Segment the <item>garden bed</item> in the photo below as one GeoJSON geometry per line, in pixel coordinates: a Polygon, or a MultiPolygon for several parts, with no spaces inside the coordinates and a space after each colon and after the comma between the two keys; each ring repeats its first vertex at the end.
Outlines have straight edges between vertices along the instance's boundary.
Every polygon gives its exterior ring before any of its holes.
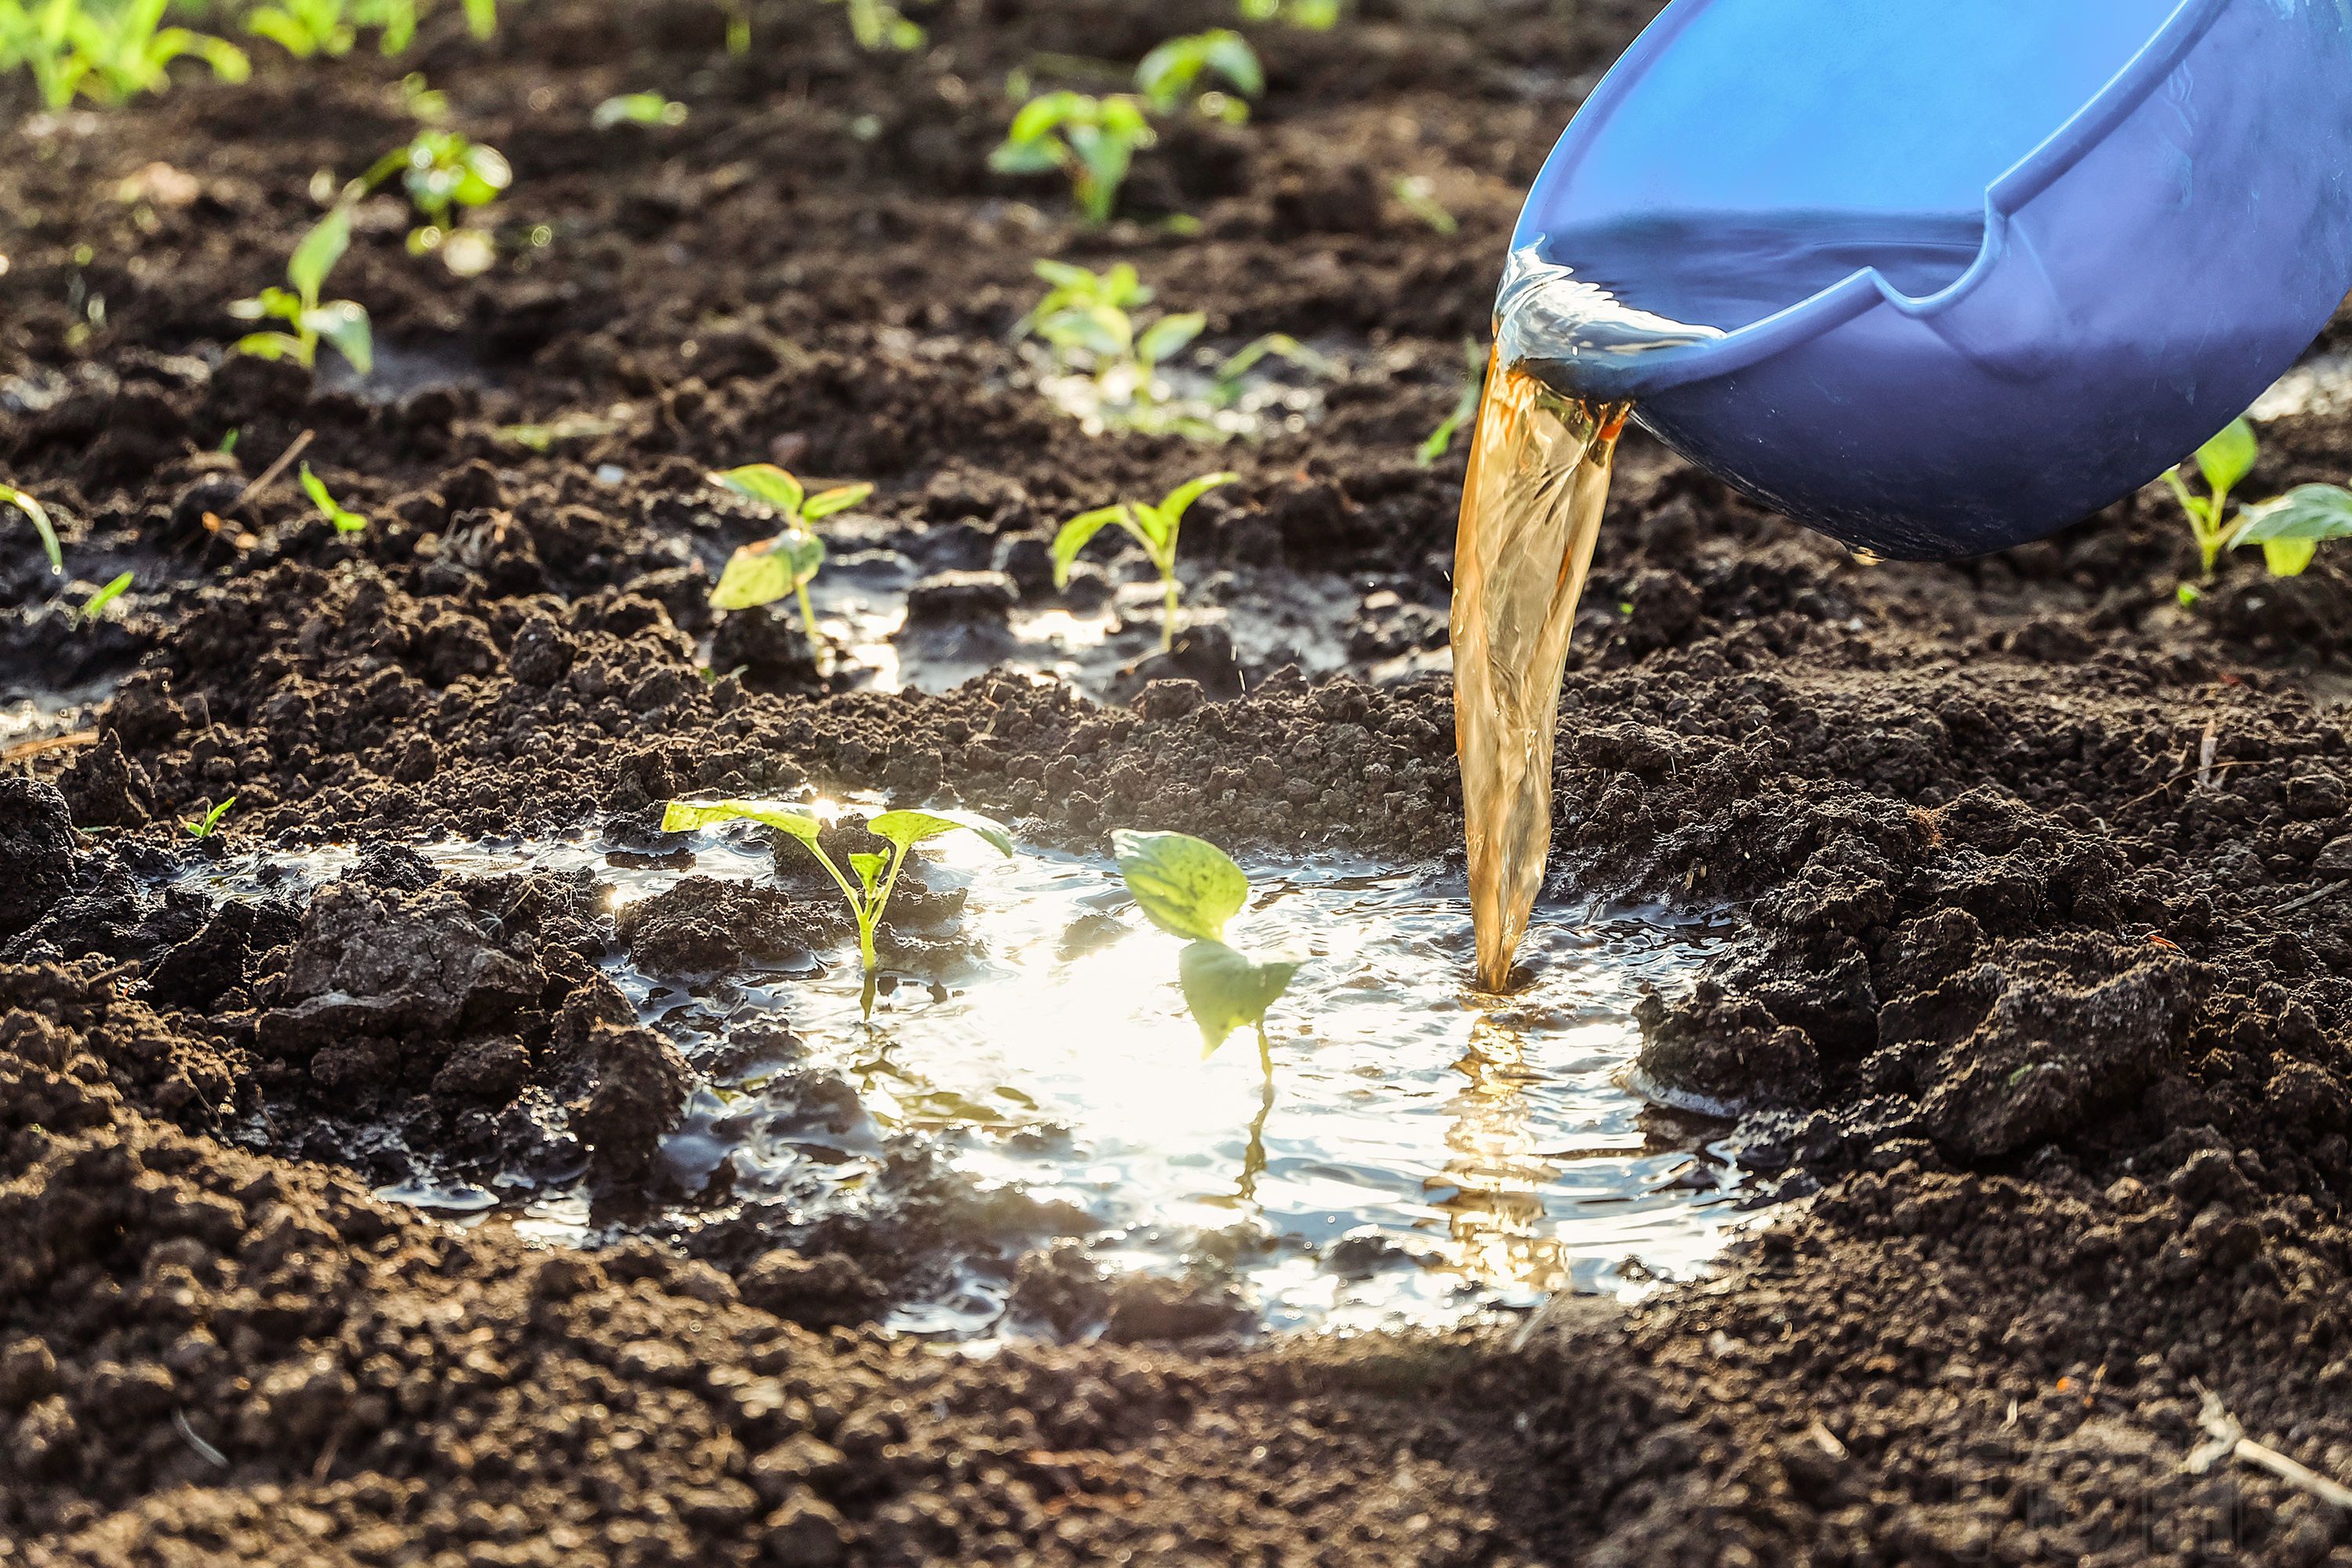
{"type": "MultiPolygon", "coordinates": [[[[729,56],[717,6],[529,0],[486,45],[442,17],[406,60],[285,61],[110,113],[38,114],[16,79],[0,184],[0,476],[50,502],[78,586],[58,593],[28,529],[0,530],[0,1563],[64,1561],[1538,1563],[2352,1561],[2352,1522],[2306,1489],[2234,1462],[2188,1474],[2206,1390],[2259,1442],[2352,1480],[2352,735],[2343,713],[2352,586],[2331,552],[2294,580],[2235,561],[2193,606],[2174,595],[2194,552],[2159,489],[2045,542],[1975,563],[1865,566],[1629,437],[1561,705],[1554,875],[1531,993],[1503,1021],[1544,1052],[1596,1026],[1640,1054],[1590,1117],[1643,1162],[1625,1189],[1762,1211],[1707,1278],[1622,1300],[1603,1258],[1362,1335],[1263,1330],[1324,1317],[1188,1237],[1121,1251],[1163,1170],[1087,1205],[1020,1167],[1024,1121],[1086,1131],[1067,1105],[991,1121],[922,1032],[982,1026],[1012,952],[1171,950],[1108,896],[1111,827],[1201,833],[1298,900],[1342,869],[1378,887],[1305,922],[1393,944],[1365,963],[1416,1029],[1473,1011],[1435,973],[1467,965],[1444,618],[1462,453],[1423,468],[1413,448],[1454,405],[1520,194],[1580,95],[1654,7],[1380,7],[1330,33],[1255,27],[1270,85],[1247,128],[1185,124],[1141,159],[1119,223],[1083,232],[1052,184],[990,176],[1006,73],[1042,50],[1128,60],[1229,10],[992,1],[940,7],[925,50],[865,54],[830,6],[754,6],[754,51],[729,56]],[[356,174],[409,132],[395,82],[417,68],[514,164],[496,268],[457,280],[366,207],[334,290],[367,304],[384,353],[366,379],[226,356],[228,304],[273,279],[317,213],[313,173],[356,174]],[[1308,409],[1246,442],[1086,431],[1044,395],[1016,331],[1042,256],[1136,268],[1220,352],[1281,331],[1329,357],[1308,409]],[[887,936],[883,1020],[932,1100],[835,1054],[845,917],[764,840],[657,832],[664,799],[802,793],[987,810],[1015,827],[1022,870],[942,864],[887,936]],[[838,521],[818,601],[846,657],[812,679],[765,611],[730,630],[706,598],[730,551],[772,530],[703,476],[760,460],[877,491],[838,521]],[[1191,635],[1157,655],[1159,587],[1141,552],[1096,545],[1069,591],[1036,568],[1060,521],[1232,469],[1185,524],[1191,635]],[[1712,921],[1675,963],[1595,980],[1573,950],[1604,909],[1642,952],[1712,921]],[[713,1189],[695,1141],[792,1149],[763,1192],[713,1189]],[[338,533],[291,481],[246,488],[307,433],[301,457],[370,526],[338,533]],[[812,1198],[805,1160],[827,1142],[885,1201],[837,1213],[812,1198]],[[646,89],[688,105],[682,124],[587,129],[599,102],[646,89]],[[1461,226],[1443,235],[1392,193],[1422,175],[1461,226]],[[125,569],[131,592],[89,625],[68,607],[125,569]],[[1727,1121],[1640,1113],[1629,1084],[1727,1121]],[[885,1091],[908,1136],[855,1125],[885,1091]],[[996,1163],[975,1181],[941,1124],[996,1163]],[[791,1026],[747,1026],[745,986],[791,1026]],[[235,795],[213,837],[179,826],[235,795]],[[1053,929],[990,924],[1031,901],[1053,929]]],[[[1304,1111],[1352,1073],[1373,1116],[1458,1068],[1401,1024],[1391,1100],[1337,963],[1278,1012],[1276,1089],[1304,1111]]],[[[2258,495],[2352,469],[2352,411],[2328,394],[2341,327],[2265,422],[2258,495]]],[[[1187,1150],[1217,1192],[1246,1178],[1255,1063],[1239,1042],[1189,1081],[1238,1114],[1187,1150]]],[[[1429,1278],[1390,1235],[1347,1253],[1360,1279],[1429,1278]]],[[[1196,1050],[1159,973],[1134,984],[1176,1052],[1196,1050]]],[[[1292,1280],[1346,1238],[1297,1235],[1292,1280]]],[[[1489,1060],[1467,1086],[1545,1096],[1489,1060]]]]}

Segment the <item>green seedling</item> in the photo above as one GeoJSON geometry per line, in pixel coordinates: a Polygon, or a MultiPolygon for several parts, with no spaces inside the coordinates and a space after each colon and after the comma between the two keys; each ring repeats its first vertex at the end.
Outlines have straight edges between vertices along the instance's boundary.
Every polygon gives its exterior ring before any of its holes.
{"type": "Polygon", "coordinates": [[[1304,30],[1327,31],[1337,26],[1341,15],[1341,0],[1240,0],[1239,10],[1243,19],[1260,22],[1279,20],[1304,30]]]}
{"type": "Polygon", "coordinates": [[[1181,523],[1191,505],[1205,491],[1238,479],[1234,473],[1222,472],[1195,479],[1175,488],[1157,505],[1138,501],[1120,502],[1082,513],[1065,523],[1051,544],[1056,587],[1066,586],[1072,565],[1079,552],[1106,527],[1118,525],[1140,542],[1161,579],[1164,597],[1162,650],[1171,649],[1181,601],[1176,566],[1181,523]]]}
{"type": "Polygon", "coordinates": [[[885,0],[843,0],[854,38],[864,50],[874,51],[887,47],[901,52],[909,52],[921,47],[928,39],[925,30],[885,0]]]}
{"type": "Polygon", "coordinates": [[[649,127],[673,127],[683,123],[688,116],[688,106],[655,92],[637,92],[611,97],[598,105],[592,114],[592,126],[604,131],[624,125],[649,127]]]}
{"type": "Polygon", "coordinates": [[[1392,194],[1401,205],[1442,236],[1452,237],[1459,231],[1458,219],[1435,197],[1433,182],[1425,176],[1405,175],[1398,178],[1392,188],[1392,194]]]}
{"type": "Polygon", "coordinates": [[[413,256],[440,253],[450,270],[460,277],[478,276],[495,262],[495,248],[488,234],[465,226],[466,215],[496,200],[511,184],[511,166],[502,153],[451,130],[428,129],[419,132],[410,142],[387,153],[362,177],[362,185],[373,191],[397,175],[422,223],[409,233],[406,246],[413,256]]]}
{"type": "Polygon", "coordinates": [[[105,105],[117,105],[140,93],[159,91],[169,83],[168,66],[184,56],[200,59],[222,79],[240,83],[249,75],[249,62],[244,52],[226,41],[184,27],[163,26],[169,0],[134,0],[102,11],[80,0],[0,0],[0,73],[18,66],[27,69],[45,105],[53,110],[66,109],[78,94],[105,105]]]}
{"type": "Polygon", "coordinates": [[[1416,463],[1423,468],[1432,467],[1447,454],[1464,424],[1475,421],[1482,396],[1488,359],[1475,340],[1465,339],[1465,384],[1452,412],[1422,442],[1416,451],[1416,463]]]}
{"type": "Polygon", "coordinates": [[[1041,258],[1034,269],[1051,288],[1023,323],[1023,330],[1043,340],[1061,367],[1090,374],[1096,385],[1097,408],[1124,426],[1150,432],[1171,431],[1214,439],[1214,427],[1171,412],[1158,376],[1160,363],[1191,344],[1206,325],[1202,312],[1165,313],[1140,328],[1133,313],[1154,299],[1131,265],[1119,261],[1101,274],[1067,263],[1041,258]]]}
{"type": "Polygon", "coordinates": [[[825,826],[820,818],[798,805],[776,801],[730,799],[711,803],[669,802],[661,823],[664,832],[687,831],[732,820],[751,821],[773,828],[799,841],[825,870],[847,901],[857,926],[866,1014],[870,1016],[877,966],[875,936],[908,853],[918,844],[960,830],[972,833],[1010,859],[1014,852],[1011,835],[1000,823],[973,813],[901,810],[882,813],[866,822],[866,831],[889,842],[889,854],[850,854],[847,873],[824,849],[819,838],[825,826]]]}
{"type": "Polygon", "coordinates": [[[990,155],[990,168],[1007,174],[1062,173],[1069,179],[1082,215],[1090,226],[1108,223],[1137,151],[1156,142],[1143,99],[1126,93],[1099,96],[1059,89],[1033,98],[1017,111],[1005,139],[990,155]]]}
{"type": "Polygon", "coordinates": [[[2189,462],[2167,471],[2163,479],[2187,513],[2200,554],[2202,578],[2211,579],[2220,552],[2229,544],[2234,528],[2226,515],[2231,490],[2251,472],[2259,458],[2259,445],[2251,425],[2241,417],[2199,448],[2189,460],[2199,469],[2209,492],[2201,497],[2191,491],[2182,474],[2189,462]]]}
{"type": "Polygon", "coordinates": [[[1135,69],[1137,88],[1154,111],[1171,113],[1189,101],[1205,117],[1234,124],[1245,123],[1249,113],[1247,100],[1261,95],[1265,88],[1263,68],[1253,48],[1238,33],[1227,28],[1216,28],[1164,41],[1149,52],[1135,69]],[[1203,88],[1203,78],[1221,77],[1233,91],[1203,88]]]}
{"type": "Polygon", "coordinates": [[[1286,333],[1267,333],[1252,342],[1218,365],[1211,400],[1219,407],[1227,407],[1238,401],[1244,392],[1244,378],[1261,363],[1269,357],[1280,359],[1316,377],[1328,377],[1339,368],[1329,359],[1286,333]]]}
{"type": "Polygon", "coordinates": [[[1118,830],[1112,838],[1120,877],[1148,918],[1162,930],[1186,942],[1179,962],[1180,986],[1202,1036],[1204,1057],[1214,1052],[1235,1029],[1248,1024],[1256,1029],[1262,1066],[1270,1082],[1273,1068],[1265,1015],[1285,992],[1303,961],[1286,956],[1255,960],[1225,942],[1225,927],[1248,901],[1250,884],[1242,869],[1216,846],[1188,835],[1118,830]]]}
{"type": "MultiPolygon", "coordinates": [[[[2308,568],[2320,543],[2332,539],[2352,537],[2352,493],[2331,484],[2306,484],[2272,500],[2241,508],[2233,520],[2228,513],[2229,496],[2253,468],[2261,454],[2258,440],[2249,422],[2242,417],[2204,446],[2190,458],[2205,482],[2208,494],[2197,496],[2185,481],[2181,468],[2168,471],[2164,479],[2188,515],[2200,552],[2203,578],[2210,581],[2221,551],[2260,544],[2271,576],[2296,576],[2308,568]]],[[[2202,596],[2193,584],[2183,584],[2178,595],[2185,605],[2202,596]]]]}
{"type": "Polygon", "coordinates": [[[30,494],[0,482],[0,506],[12,507],[22,512],[33,527],[38,538],[53,575],[61,575],[63,572],[62,550],[55,527],[44,505],[30,494]]]}
{"type": "Polygon", "coordinates": [[[106,610],[131,586],[134,581],[134,573],[125,570],[95,592],[83,605],[78,613],[78,618],[84,626],[100,619],[106,610]]]}
{"type": "Polygon", "coordinates": [[[300,487],[320,513],[328,519],[339,534],[362,532],[369,525],[370,518],[343,508],[332,496],[325,483],[314,474],[306,461],[299,466],[299,478],[300,487]]]}
{"type": "Polygon", "coordinates": [[[773,464],[754,464],[709,475],[709,482],[761,504],[783,521],[783,529],[775,537],[739,548],[726,565],[709,602],[721,611],[748,609],[778,601],[789,593],[796,597],[804,635],[814,643],[818,632],[806,588],[823,566],[826,548],[807,525],[815,521],[857,504],[873,493],[870,482],[842,486],[811,496],[797,478],[773,464]]]}
{"type": "Polygon", "coordinates": [[[236,797],[233,795],[213,806],[200,817],[187,819],[183,822],[184,828],[192,836],[198,838],[208,837],[214,833],[221,821],[236,804],[236,797]]]}
{"type": "Polygon", "coordinates": [[[336,349],[363,377],[373,369],[373,345],[368,313],[362,306],[348,299],[321,302],[319,296],[325,280],[349,247],[352,207],[348,196],[334,206],[302,237],[288,264],[287,276],[293,289],[268,287],[257,297],[230,304],[229,314],[243,321],[283,321],[292,331],[267,331],[248,334],[233,345],[237,352],[269,359],[290,359],[307,369],[315,367],[318,344],[322,339],[336,349]]]}

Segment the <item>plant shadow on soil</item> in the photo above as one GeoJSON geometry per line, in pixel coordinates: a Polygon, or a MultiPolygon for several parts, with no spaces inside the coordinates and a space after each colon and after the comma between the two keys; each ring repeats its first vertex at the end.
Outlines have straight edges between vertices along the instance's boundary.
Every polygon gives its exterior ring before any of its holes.
{"type": "MultiPolygon", "coordinates": [[[[1265,29],[1270,97],[1248,132],[1184,125],[1138,165],[1131,216],[1197,213],[1202,233],[1067,231],[1050,192],[985,184],[1002,75],[1040,49],[1130,58],[1228,9],[1034,0],[935,7],[931,52],[866,57],[826,5],[753,7],[793,47],[730,60],[717,7],[533,0],[488,49],[436,20],[415,60],[268,63],[241,89],[191,80],[122,114],[16,117],[0,205],[24,217],[0,291],[0,465],[58,512],[76,582],[140,574],[113,618],[79,627],[26,531],[0,531],[0,700],[104,702],[28,726],[0,790],[0,1541],[56,1561],[913,1562],[1805,1563],[2352,1561],[2346,1517],[2301,1488],[2241,1465],[2187,1474],[2209,1389],[2260,1443],[2350,1478],[2352,743],[2341,707],[2352,585],[2330,558],[2290,582],[2236,560],[2193,609],[2176,604],[2185,532],[2154,490],[2042,543],[1973,563],[1864,567],[1634,440],[1624,454],[1561,704],[1554,891],[1740,912],[1697,980],[1636,1006],[1648,1081],[1748,1108],[1722,1147],[1785,1205],[1702,1281],[1626,1306],[1564,1295],[1522,1336],[1492,1327],[1241,1343],[1187,1291],[1121,1283],[1117,1342],[952,1352],[873,1331],[887,1288],[837,1249],[636,1237],[586,1253],[377,1201],[331,1108],[398,1106],[400,1139],[461,1172],[572,1131],[622,1189],[648,1181],[688,1065],[595,963],[608,916],[577,876],[440,872],[398,845],[606,832],[646,856],[656,802],[698,793],[961,795],[1045,854],[1094,855],[1112,825],[1203,832],[1262,866],[1436,862],[1461,833],[1440,642],[1460,458],[1424,470],[1411,448],[1453,405],[1520,193],[1580,93],[1656,7],[1495,8],[1471,27],[1388,0],[1333,34],[1265,29]],[[1095,698],[1005,668],[941,691],[800,689],[705,647],[711,567],[763,529],[703,482],[709,468],[755,459],[877,484],[874,582],[846,565],[837,588],[888,600],[939,572],[1006,573],[1009,625],[1061,608],[1021,588],[1059,519],[1224,466],[1241,473],[1187,524],[1194,607],[1238,647],[1208,668],[1077,671],[1095,698]],[[468,377],[376,400],[221,353],[226,302],[283,269],[316,169],[358,170],[405,132],[393,80],[419,63],[518,173],[507,206],[557,238],[456,284],[369,227],[335,279],[394,343],[461,348],[468,377]],[[1045,249],[1097,264],[1124,254],[1222,345],[1276,331],[1363,344],[1311,426],[1207,452],[1171,437],[1088,437],[1034,394],[1010,338],[1045,249]],[[231,900],[158,886],[184,861],[359,844],[341,879],[231,900]],[[306,430],[306,458],[373,526],[340,537],[286,486],[237,499],[306,430]],[[585,132],[596,102],[654,85],[691,104],[683,126],[585,132]],[[1445,237],[1383,199],[1392,173],[1430,171],[1463,226],[1445,237]],[[117,199],[158,158],[195,177],[192,200],[117,199]],[[1294,637],[1260,618],[1287,593],[1330,596],[1294,637]],[[194,843],[176,823],[235,795],[222,836],[194,843]]],[[[678,936],[764,964],[839,948],[841,916],[782,885],[714,889],[678,936]]],[[[2256,495],[2352,468],[2352,413],[2326,394],[2342,321],[2266,424],[2256,495]]]]}

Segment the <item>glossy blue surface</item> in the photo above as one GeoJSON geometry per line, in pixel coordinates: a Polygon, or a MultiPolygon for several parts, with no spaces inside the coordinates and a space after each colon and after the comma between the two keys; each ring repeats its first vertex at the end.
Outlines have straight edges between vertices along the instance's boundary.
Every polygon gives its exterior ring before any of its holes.
{"type": "Polygon", "coordinates": [[[1847,542],[1906,559],[1979,553],[2043,537],[2147,483],[2234,417],[2296,359],[2352,287],[2352,0],[1675,0],[1590,97],[1537,179],[1513,244],[1603,283],[1638,310],[1725,330],[1706,341],[1576,360],[1564,378],[1585,395],[1637,400],[1636,418],[1664,442],[1758,500],[1847,542]]]}

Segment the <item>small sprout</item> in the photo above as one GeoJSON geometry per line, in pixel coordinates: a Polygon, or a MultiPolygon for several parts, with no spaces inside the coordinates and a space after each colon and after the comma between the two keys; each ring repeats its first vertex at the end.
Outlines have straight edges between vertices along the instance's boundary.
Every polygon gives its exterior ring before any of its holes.
{"type": "Polygon", "coordinates": [[[1466,381],[1454,409],[1417,447],[1416,463],[1424,468],[1433,466],[1448,453],[1460,428],[1476,415],[1483,392],[1488,360],[1475,340],[1465,339],[1466,381]]]}
{"type": "Polygon", "coordinates": [[[134,573],[125,570],[96,591],[79,611],[79,620],[85,626],[100,618],[108,607],[122,595],[134,583],[134,573]]]}
{"type": "Polygon", "coordinates": [[[870,52],[886,47],[908,53],[922,47],[928,37],[925,30],[886,0],[843,0],[854,38],[861,47],[870,52]]]}
{"type": "Polygon", "coordinates": [[[1087,224],[1097,226],[1108,221],[1137,151],[1156,142],[1142,100],[1132,94],[1091,95],[1062,89],[1034,97],[1018,110],[1004,140],[990,155],[990,167],[1006,174],[1061,172],[1067,176],[1087,224]]]}
{"type": "Polygon", "coordinates": [[[709,482],[755,501],[780,516],[785,526],[776,537],[740,548],[727,563],[709,602],[721,611],[748,609],[775,602],[789,593],[796,596],[804,635],[814,643],[819,635],[806,588],[824,564],[826,549],[807,524],[865,500],[874,490],[870,482],[842,486],[811,496],[797,478],[773,464],[754,464],[709,475],[709,482]]]}
{"type": "Polygon", "coordinates": [[[299,479],[301,488],[321,514],[329,520],[338,533],[348,534],[362,531],[369,526],[369,517],[347,510],[335,500],[324,482],[314,474],[306,461],[299,466],[299,479]]]}
{"type": "Polygon", "coordinates": [[[1175,568],[1181,520],[1192,503],[1209,489],[1237,479],[1237,474],[1222,472],[1195,479],[1175,488],[1157,505],[1138,501],[1120,502],[1083,513],[1065,523],[1051,544],[1056,587],[1066,586],[1074,559],[1103,528],[1116,524],[1141,543],[1162,581],[1164,602],[1162,649],[1171,648],[1180,608],[1180,588],[1175,568]]]}
{"type": "Polygon", "coordinates": [[[1265,88],[1263,69],[1254,50],[1240,35],[1228,28],[1216,28],[1164,41],[1146,55],[1135,72],[1136,85],[1154,111],[1168,113],[1191,101],[1202,115],[1236,125],[1244,122],[1250,114],[1246,100],[1261,95],[1265,88]],[[1234,90],[1232,94],[1202,87],[1202,79],[1213,73],[1223,79],[1234,90]]]}
{"type": "Polygon", "coordinates": [[[2252,426],[2242,416],[2198,449],[2191,458],[2207,484],[2209,494],[2200,498],[2190,490],[2181,475],[2186,463],[2166,472],[2164,479],[2186,512],[2200,552],[2202,576],[2210,581],[2221,552],[2229,544],[2231,531],[2227,522],[2227,504],[2231,490],[2251,472],[2259,458],[2259,446],[2252,426]]]}
{"type": "Polygon", "coordinates": [[[53,575],[61,575],[63,572],[62,549],[51,520],[44,505],[32,495],[0,482],[0,506],[11,506],[21,511],[31,523],[40,542],[53,575]]]}
{"type": "Polygon", "coordinates": [[[306,369],[314,368],[318,343],[324,338],[364,377],[373,369],[373,344],[368,314],[363,307],[349,300],[320,302],[319,296],[325,280],[347,250],[351,237],[352,205],[348,196],[339,202],[302,238],[289,262],[286,273],[294,289],[265,288],[257,297],[231,303],[227,310],[234,318],[248,321],[278,320],[288,323],[293,331],[268,331],[248,334],[235,344],[236,351],[268,359],[291,359],[306,369]]]}
{"type": "Polygon", "coordinates": [[[499,439],[537,453],[545,453],[559,443],[600,437],[613,433],[620,427],[614,420],[576,412],[561,416],[546,424],[528,423],[496,427],[492,434],[499,439]]]}
{"type": "Polygon", "coordinates": [[[1302,961],[1285,957],[1254,960],[1225,942],[1225,927],[1248,901],[1249,886],[1245,874],[1221,849],[1201,838],[1177,833],[1146,833],[1121,829],[1112,835],[1120,876],[1150,921],[1188,943],[1180,957],[1179,979],[1187,1005],[1202,1031],[1205,1055],[1213,1053],[1238,1026],[1255,1026],[1263,1066],[1270,1080],[1273,1064],[1264,1018],[1273,1004],[1285,994],[1302,961]]]}
{"type": "Polygon", "coordinates": [[[888,855],[852,854],[846,874],[819,843],[825,823],[803,807],[785,802],[731,799],[709,803],[673,801],[667,804],[661,826],[664,832],[688,831],[731,820],[751,821],[781,831],[801,842],[832,879],[844,896],[857,924],[862,971],[866,978],[865,1007],[870,1017],[877,961],[874,938],[908,853],[917,844],[959,830],[971,832],[1009,858],[1015,853],[1010,834],[1001,824],[975,813],[899,810],[882,813],[866,822],[866,830],[892,845],[888,855]]]}
{"type": "Polygon", "coordinates": [[[404,146],[388,153],[362,178],[362,186],[372,191],[397,175],[422,223],[406,237],[410,254],[419,256],[438,252],[451,272],[461,277],[478,276],[495,263],[495,245],[488,235],[464,223],[467,214],[494,201],[511,185],[512,168],[502,153],[451,130],[426,129],[404,146]]]}
{"type": "Polygon", "coordinates": [[[1287,333],[1265,333],[1230,356],[1216,368],[1213,400],[1220,408],[1236,403],[1244,393],[1243,379],[1268,356],[1280,359],[1316,377],[1328,377],[1339,368],[1330,360],[1287,333]]]}
{"type": "Polygon", "coordinates": [[[1454,237],[1459,230],[1458,219],[1435,197],[1433,182],[1424,175],[1400,176],[1392,188],[1392,194],[1401,205],[1442,236],[1454,237]]]}
{"type": "Polygon", "coordinates": [[[230,427],[216,448],[219,453],[226,455],[234,453],[241,434],[241,427],[230,427]]]}
{"type": "Polygon", "coordinates": [[[592,126],[602,131],[625,125],[650,127],[673,127],[683,123],[688,116],[688,106],[656,92],[643,91],[610,97],[598,105],[592,114],[592,126]]]}
{"type": "Polygon", "coordinates": [[[203,838],[210,837],[222,820],[236,805],[237,797],[232,795],[213,806],[199,817],[184,820],[183,826],[193,837],[203,838]]]}
{"type": "Polygon", "coordinates": [[[2273,500],[2243,508],[2231,542],[2232,549],[2257,542],[2264,549],[2268,569],[2273,576],[2295,576],[2307,568],[2321,542],[2352,537],[2352,492],[2336,486],[2315,483],[2300,486],[2273,500]]]}
{"type": "Polygon", "coordinates": [[[1341,0],[1240,0],[1239,13],[1244,20],[1262,22],[1278,20],[1305,30],[1328,31],[1336,26],[1341,15],[1341,0]]]}
{"type": "Polygon", "coordinates": [[[1023,330],[1043,340],[1060,366],[1092,376],[1096,410],[1127,426],[1146,431],[1173,431],[1198,437],[1216,438],[1215,427],[1171,409],[1159,376],[1160,364],[1192,343],[1207,323],[1203,312],[1166,313],[1140,329],[1133,312],[1153,300],[1153,291],[1141,284],[1133,265],[1121,261],[1098,274],[1082,267],[1042,258],[1034,264],[1035,273],[1052,287],[1023,323],[1023,330]]]}

